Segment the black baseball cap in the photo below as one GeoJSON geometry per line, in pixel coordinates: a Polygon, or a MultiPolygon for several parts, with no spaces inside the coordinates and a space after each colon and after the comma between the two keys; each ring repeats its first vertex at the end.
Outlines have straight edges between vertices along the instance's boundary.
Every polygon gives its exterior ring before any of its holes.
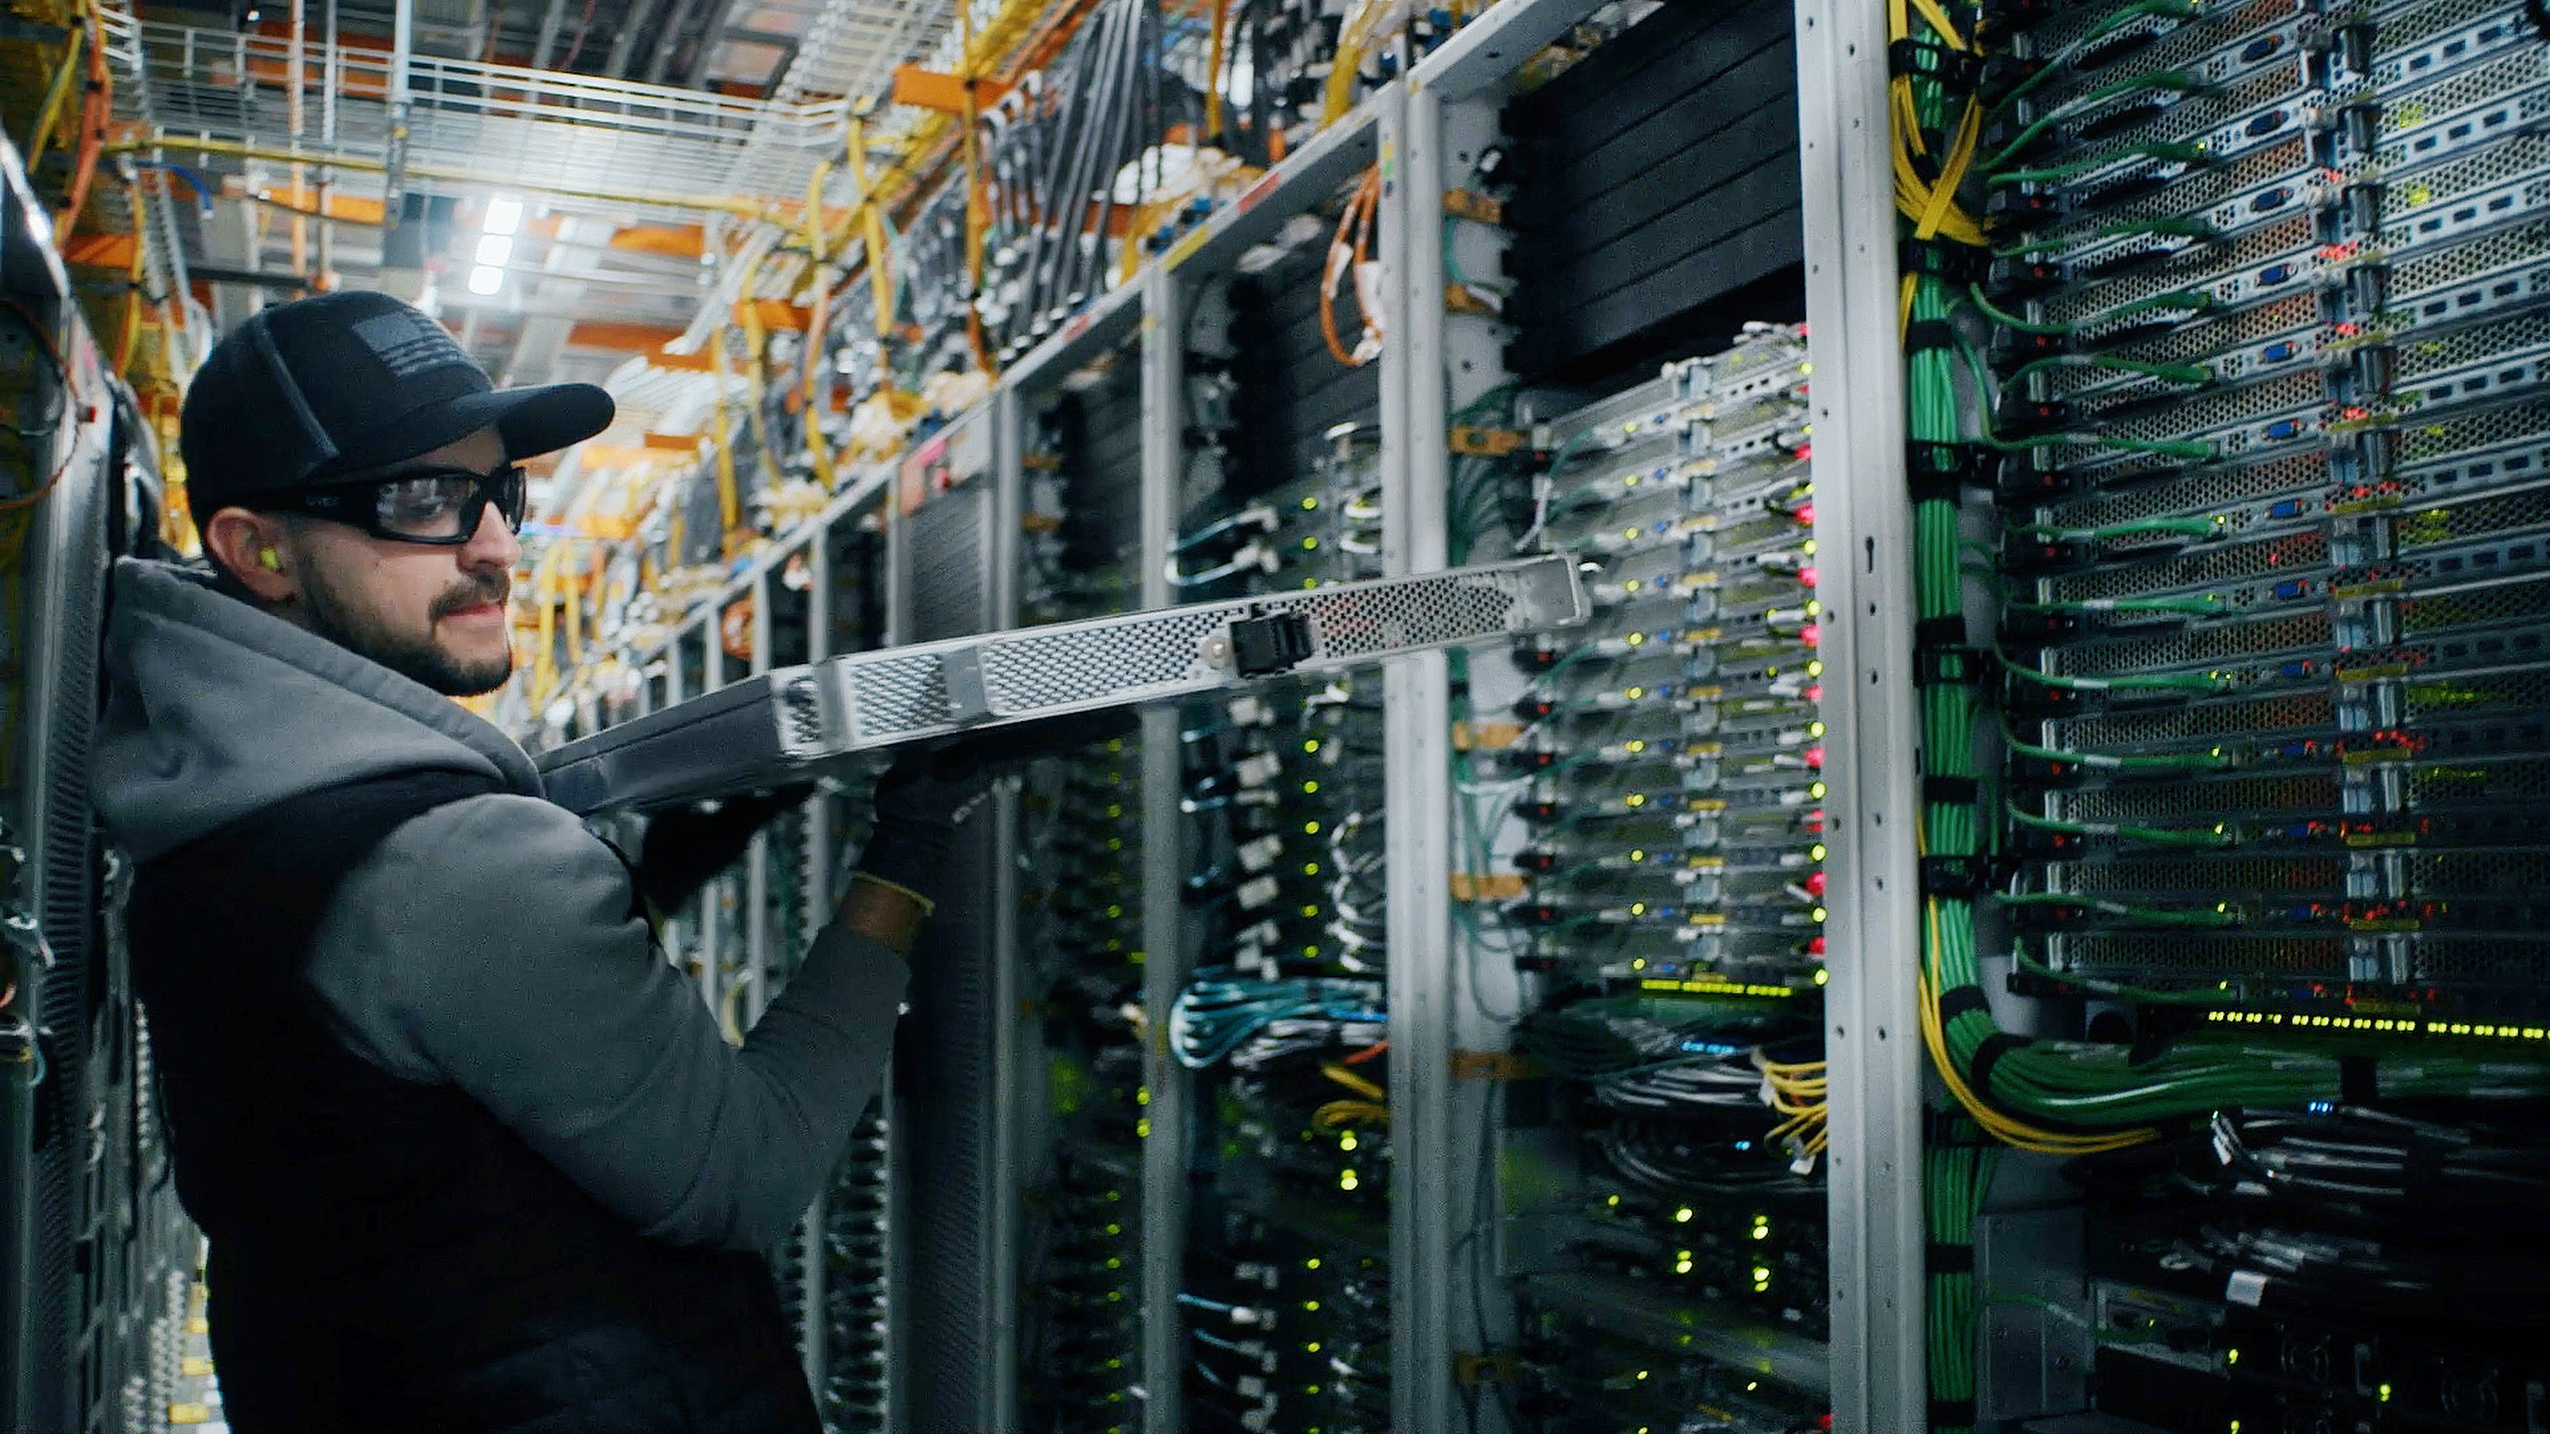
{"type": "Polygon", "coordinates": [[[390,294],[346,290],[261,309],[215,345],[189,387],[181,410],[180,443],[191,507],[200,516],[253,498],[353,481],[492,425],[515,460],[566,447],[600,433],[614,417],[614,400],[599,386],[578,383],[496,390],[487,374],[436,320],[390,294]]]}

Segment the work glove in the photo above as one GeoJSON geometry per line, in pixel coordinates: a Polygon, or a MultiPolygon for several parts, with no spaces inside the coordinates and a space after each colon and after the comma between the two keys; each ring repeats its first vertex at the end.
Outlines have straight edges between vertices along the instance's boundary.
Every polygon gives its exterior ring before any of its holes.
{"type": "Polygon", "coordinates": [[[1060,755],[1131,732],[1138,720],[1129,709],[1114,709],[1006,727],[977,735],[947,738],[906,751],[877,779],[872,832],[854,874],[896,888],[934,910],[961,826],[981,807],[997,778],[1017,772],[1036,759],[1060,755]]]}
{"type": "Polygon", "coordinates": [[[685,906],[704,884],[739,860],[753,837],[778,816],[810,799],[815,785],[800,783],[774,791],[656,811],[648,816],[634,872],[641,895],[659,912],[674,912],[685,906]]]}

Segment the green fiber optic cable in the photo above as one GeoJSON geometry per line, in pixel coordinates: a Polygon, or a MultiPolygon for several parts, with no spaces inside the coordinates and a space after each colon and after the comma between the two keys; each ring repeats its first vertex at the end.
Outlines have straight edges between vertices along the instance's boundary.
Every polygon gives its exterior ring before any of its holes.
{"type": "Polygon", "coordinates": [[[2001,171],[1991,174],[1985,183],[1994,188],[2030,183],[2055,183],[2129,160],[2142,159],[2191,164],[2204,164],[2213,161],[2212,152],[2201,143],[2157,142],[2148,144],[2115,148],[2037,168],[2001,171]]]}
{"type": "Polygon", "coordinates": [[[2207,928],[2232,928],[2244,924],[2239,914],[2226,908],[2180,909],[2145,906],[2061,892],[2030,892],[2004,895],[2000,899],[2004,905],[2072,907],[2147,924],[2207,928]]]}
{"type": "Polygon", "coordinates": [[[2199,15],[2202,7],[2191,0],[2138,0],[2122,7],[2036,65],[2035,70],[2002,97],[1995,106],[1991,117],[1995,118],[2047,80],[2060,73],[2090,46],[2134,20],[2146,16],[2193,18],[2199,15]]]}
{"type": "Polygon", "coordinates": [[[2228,519],[2218,515],[2147,519],[2087,528],[2073,528],[2043,524],[2016,525],[2010,531],[2061,541],[2095,542],[2157,534],[2203,537],[2219,536],[2227,528],[2228,519]]]}
{"type": "Polygon", "coordinates": [[[2092,821],[2071,821],[2044,817],[2028,812],[2013,803],[2004,802],[2004,815],[2021,826],[2063,834],[2112,838],[2162,845],[2216,849],[2238,846],[2239,836],[2223,823],[2197,828],[2163,828],[2135,824],[2092,821]]]}
{"type": "Polygon", "coordinates": [[[2060,104],[2022,129],[2005,147],[1976,167],[1984,174],[1996,173],[2006,168],[2012,159],[2057,124],[2107,101],[2154,89],[2175,91],[2183,94],[2207,87],[2202,75],[2186,71],[2162,70],[2115,81],[2060,104]]]}
{"type": "Polygon", "coordinates": [[[2016,967],[2042,978],[2076,987],[2089,993],[2150,1004],[2217,1006],[2236,1004],[2238,998],[2234,994],[2219,990],[2194,990],[2174,991],[2143,987],[2054,969],[2031,957],[2024,950],[2014,949],[2011,954],[2016,967]]]}
{"type": "Polygon", "coordinates": [[[2041,760],[2068,764],[2094,771],[2113,771],[2123,773],[2202,772],[2234,770],[2241,760],[2219,748],[2200,753],[2156,755],[2129,755],[2072,751],[2026,742],[2004,723],[2004,744],[2014,752],[2041,760]]]}
{"type": "Polygon", "coordinates": [[[2208,241],[2220,238],[2220,231],[2203,220],[2178,217],[2120,221],[2092,229],[2087,234],[2045,239],[1997,247],[1993,251],[1996,257],[2014,257],[2071,247],[2084,242],[2112,238],[2142,236],[2185,237],[2208,241]]]}

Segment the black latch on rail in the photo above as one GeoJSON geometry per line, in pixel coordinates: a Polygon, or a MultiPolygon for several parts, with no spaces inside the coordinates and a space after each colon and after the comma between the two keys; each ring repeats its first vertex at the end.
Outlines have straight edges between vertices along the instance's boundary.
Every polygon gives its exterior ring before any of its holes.
{"type": "Polygon", "coordinates": [[[1313,654],[1312,634],[1307,619],[1297,612],[1256,613],[1233,621],[1229,633],[1234,670],[1243,678],[1270,676],[1289,671],[1313,654]]]}

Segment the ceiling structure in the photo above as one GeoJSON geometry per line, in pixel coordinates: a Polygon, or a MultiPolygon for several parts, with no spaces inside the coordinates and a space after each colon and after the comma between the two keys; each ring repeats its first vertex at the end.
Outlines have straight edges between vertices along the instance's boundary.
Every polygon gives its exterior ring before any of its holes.
{"type": "MultiPolygon", "coordinates": [[[[332,273],[344,285],[386,288],[432,304],[501,382],[637,381],[631,356],[692,348],[735,298],[737,259],[769,248],[821,165],[839,160],[852,100],[884,94],[899,62],[954,63],[954,0],[410,0],[402,64],[399,10],[371,0],[147,1],[136,12],[105,15],[117,117],[136,137],[126,154],[168,213],[141,219],[154,264],[212,284],[215,328],[332,273]]],[[[882,115],[871,147],[887,151],[911,119],[882,115]]],[[[702,406],[677,402],[630,415],[644,423],[702,406]]],[[[972,0],[980,20],[996,0],[972,0]]]]}

